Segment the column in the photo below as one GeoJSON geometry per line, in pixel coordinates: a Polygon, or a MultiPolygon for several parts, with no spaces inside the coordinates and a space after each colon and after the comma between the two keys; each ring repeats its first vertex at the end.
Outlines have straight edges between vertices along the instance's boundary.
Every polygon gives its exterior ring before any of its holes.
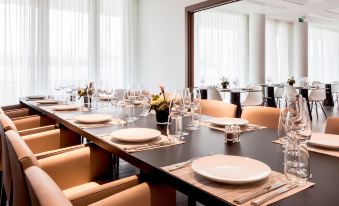
{"type": "Polygon", "coordinates": [[[304,77],[308,76],[308,24],[307,22],[301,23],[303,22],[295,22],[293,25],[293,75],[297,81],[301,78],[299,77],[304,77]]]}
{"type": "Polygon", "coordinates": [[[263,14],[250,14],[249,17],[249,83],[265,83],[265,15],[263,14]]]}

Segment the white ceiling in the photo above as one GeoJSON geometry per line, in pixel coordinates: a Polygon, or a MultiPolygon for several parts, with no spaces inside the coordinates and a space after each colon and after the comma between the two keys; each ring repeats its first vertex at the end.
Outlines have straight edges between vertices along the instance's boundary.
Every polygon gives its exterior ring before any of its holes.
{"type": "Polygon", "coordinates": [[[271,18],[281,19],[294,22],[298,20],[299,17],[306,17],[305,21],[333,28],[339,28],[339,0],[244,0],[222,6],[216,9],[240,13],[248,14],[253,13],[262,13],[266,15],[271,18]]]}

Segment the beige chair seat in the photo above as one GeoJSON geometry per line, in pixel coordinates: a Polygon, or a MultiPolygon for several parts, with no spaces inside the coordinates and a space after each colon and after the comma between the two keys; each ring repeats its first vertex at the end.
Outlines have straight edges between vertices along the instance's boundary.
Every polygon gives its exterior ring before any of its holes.
{"type": "Polygon", "coordinates": [[[111,154],[94,145],[89,146],[37,160],[27,145],[15,130],[10,130],[5,133],[10,160],[10,167],[13,178],[13,205],[25,206],[29,200],[27,188],[23,177],[23,170],[32,166],[36,166],[41,168],[51,177],[61,190],[65,190],[65,194],[69,197],[73,205],[88,205],[94,202],[96,198],[102,199],[114,193],[116,193],[138,184],[138,178],[134,176],[116,181],[112,181],[112,158],[111,154]],[[107,180],[105,181],[97,181],[99,180],[107,180]]]}
{"type": "MultiPolygon", "coordinates": [[[[171,206],[175,205],[175,194],[174,190],[162,185],[158,185],[146,183],[143,183],[138,185],[117,193],[115,193],[104,199],[98,199],[90,205],[95,206],[132,206],[136,205],[141,206],[171,206]]],[[[58,205],[68,206],[72,205],[70,201],[61,191],[57,184],[42,170],[36,166],[32,166],[25,170],[25,176],[27,181],[30,198],[32,205],[49,206],[60,206],[58,205]]]]}

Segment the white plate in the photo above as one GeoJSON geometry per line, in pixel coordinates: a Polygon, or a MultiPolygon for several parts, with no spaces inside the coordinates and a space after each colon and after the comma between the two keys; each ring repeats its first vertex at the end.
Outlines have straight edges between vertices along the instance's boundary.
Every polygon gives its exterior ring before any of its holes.
{"type": "Polygon", "coordinates": [[[33,96],[28,96],[25,98],[30,99],[43,99],[46,97],[43,95],[35,95],[33,96]]]}
{"type": "Polygon", "coordinates": [[[143,101],[139,100],[135,100],[134,102],[133,100],[134,105],[139,105],[143,104],[143,101]]]}
{"type": "Polygon", "coordinates": [[[40,100],[36,101],[37,103],[42,104],[56,104],[59,102],[56,100],[51,99],[47,99],[45,100],[40,100]]]}
{"type": "Polygon", "coordinates": [[[327,134],[325,134],[313,133],[311,139],[307,142],[310,144],[315,146],[327,148],[334,149],[339,149],[339,135],[327,134]]]}
{"type": "Polygon", "coordinates": [[[193,171],[202,176],[208,179],[219,182],[233,184],[243,184],[258,181],[270,176],[271,170],[269,166],[259,161],[245,157],[224,155],[214,155],[201,158],[196,160],[192,163],[192,167],[193,171]]]}
{"type": "Polygon", "coordinates": [[[75,110],[79,109],[79,107],[75,105],[58,105],[56,106],[52,106],[51,108],[56,111],[68,111],[75,110]]]}
{"type": "Polygon", "coordinates": [[[157,130],[146,128],[126,128],[128,129],[123,129],[112,132],[111,135],[113,137],[116,139],[123,141],[130,142],[144,142],[152,140],[160,136],[161,134],[161,132],[157,130]]]}
{"type": "Polygon", "coordinates": [[[244,119],[236,118],[231,118],[224,117],[220,118],[213,118],[208,121],[211,122],[213,124],[221,126],[234,125],[245,125],[249,123],[249,121],[244,119]]]}
{"type": "Polygon", "coordinates": [[[84,115],[80,115],[73,117],[76,120],[82,123],[101,123],[109,121],[113,118],[112,117],[111,115],[101,114],[86,114],[84,115]]]}

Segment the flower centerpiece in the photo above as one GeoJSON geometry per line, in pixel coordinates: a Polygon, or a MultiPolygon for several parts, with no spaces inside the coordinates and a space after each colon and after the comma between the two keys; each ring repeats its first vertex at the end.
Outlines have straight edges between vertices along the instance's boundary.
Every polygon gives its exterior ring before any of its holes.
{"type": "Polygon", "coordinates": [[[287,80],[287,83],[292,86],[295,84],[295,80],[293,76],[287,80]]]}
{"type": "Polygon", "coordinates": [[[229,81],[226,77],[222,77],[221,80],[221,84],[223,89],[226,89],[229,85],[229,81]]]}
{"type": "Polygon", "coordinates": [[[150,107],[150,110],[154,110],[156,114],[156,120],[157,124],[167,124],[168,119],[170,102],[169,99],[166,98],[164,86],[163,85],[159,85],[161,91],[159,94],[153,95],[152,96],[150,107]]]}
{"type": "Polygon", "coordinates": [[[86,105],[90,105],[91,103],[91,96],[93,95],[94,91],[94,89],[93,82],[91,82],[85,87],[87,88],[79,88],[77,91],[77,95],[80,97],[77,99],[81,99],[79,98],[83,97],[84,104],[86,105]]]}

